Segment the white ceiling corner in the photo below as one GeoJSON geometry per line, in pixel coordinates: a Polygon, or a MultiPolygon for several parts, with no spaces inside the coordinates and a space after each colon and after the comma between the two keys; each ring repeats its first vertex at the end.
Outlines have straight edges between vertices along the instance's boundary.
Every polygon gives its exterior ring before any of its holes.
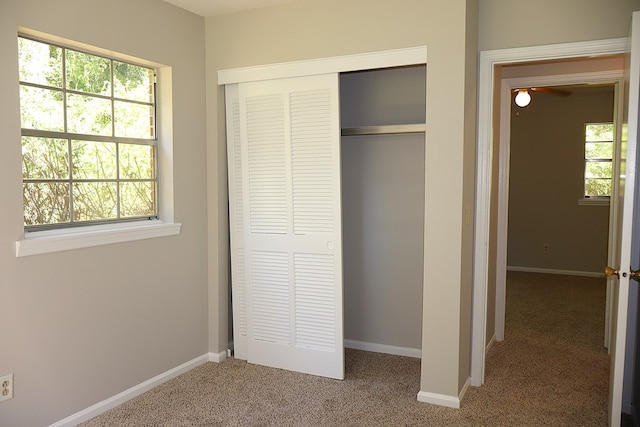
{"type": "Polygon", "coordinates": [[[164,1],[201,16],[206,17],[221,15],[252,9],[294,2],[298,0],[164,0],[164,1]]]}

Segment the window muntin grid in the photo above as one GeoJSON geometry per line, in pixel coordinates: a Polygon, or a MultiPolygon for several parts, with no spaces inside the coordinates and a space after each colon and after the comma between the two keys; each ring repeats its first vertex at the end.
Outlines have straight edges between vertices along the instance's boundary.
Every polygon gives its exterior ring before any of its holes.
{"type": "Polygon", "coordinates": [[[24,226],[27,231],[83,225],[157,218],[157,148],[155,110],[155,70],[150,68],[19,35],[21,124],[22,129],[24,226]]]}

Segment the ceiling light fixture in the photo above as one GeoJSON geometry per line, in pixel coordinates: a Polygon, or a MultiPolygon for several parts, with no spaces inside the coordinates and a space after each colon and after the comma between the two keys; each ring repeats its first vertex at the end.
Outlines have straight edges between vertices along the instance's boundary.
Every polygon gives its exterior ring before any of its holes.
{"type": "Polygon", "coordinates": [[[517,94],[515,98],[515,103],[520,107],[524,107],[528,106],[531,100],[531,96],[528,91],[527,89],[519,89],[517,94]]]}

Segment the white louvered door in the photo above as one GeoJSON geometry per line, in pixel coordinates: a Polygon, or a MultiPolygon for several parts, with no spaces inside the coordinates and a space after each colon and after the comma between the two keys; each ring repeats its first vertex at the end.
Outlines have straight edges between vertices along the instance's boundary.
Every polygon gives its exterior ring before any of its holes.
{"type": "MultiPolygon", "coordinates": [[[[236,193],[230,199],[236,217],[232,224],[236,238],[232,264],[234,279],[243,283],[234,301],[234,322],[246,322],[246,358],[249,362],[339,379],[344,377],[340,178],[338,74],[244,83],[237,86],[237,137],[229,135],[230,188],[236,193]],[[236,315],[236,300],[246,305],[246,317],[236,315]],[[238,218],[241,209],[243,218],[238,218]]],[[[241,328],[235,328],[234,341],[241,328]]],[[[241,347],[236,344],[236,356],[241,347]]]]}

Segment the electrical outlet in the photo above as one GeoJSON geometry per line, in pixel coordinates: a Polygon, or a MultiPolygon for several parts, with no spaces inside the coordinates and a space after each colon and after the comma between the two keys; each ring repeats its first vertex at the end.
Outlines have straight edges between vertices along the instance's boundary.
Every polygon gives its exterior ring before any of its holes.
{"type": "Polygon", "coordinates": [[[0,402],[13,398],[13,374],[9,374],[4,376],[0,377],[0,402]]]}
{"type": "Polygon", "coordinates": [[[549,244],[547,243],[546,242],[543,246],[543,253],[545,253],[545,254],[549,253],[549,244]]]}

